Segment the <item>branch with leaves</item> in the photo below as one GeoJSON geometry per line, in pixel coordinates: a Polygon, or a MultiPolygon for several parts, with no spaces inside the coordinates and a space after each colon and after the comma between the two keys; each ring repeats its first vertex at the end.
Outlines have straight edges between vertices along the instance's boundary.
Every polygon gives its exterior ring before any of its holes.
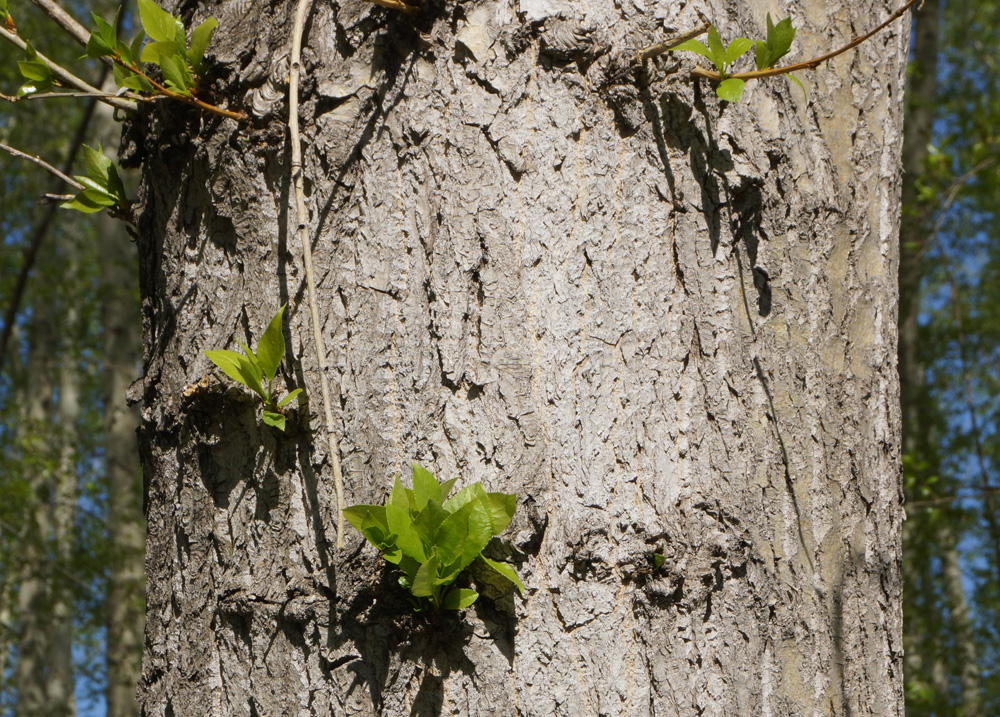
{"type": "Polygon", "coordinates": [[[640,65],[654,56],[667,52],[690,51],[698,54],[713,62],[715,71],[698,66],[691,70],[691,76],[717,81],[716,92],[720,99],[736,103],[742,96],[746,81],[784,75],[798,84],[805,94],[805,87],[793,73],[804,70],[811,70],[861,44],[897,20],[921,0],[909,0],[904,5],[870,32],[855,38],[837,50],[802,62],[776,67],[776,63],[788,53],[796,33],[790,17],[774,23],[767,14],[767,33],[764,41],[738,37],[724,45],[715,25],[702,26],[676,40],[652,46],[639,52],[636,59],[640,65]],[[755,71],[734,73],[730,71],[733,63],[745,54],[751,47],[755,48],[755,71]],[[693,39],[708,30],[708,44],[693,39]]]}
{"type": "Polygon", "coordinates": [[[116,83],[122,90],[118,95],[110,96],[91,86],[36,51],[28,41],[19,37],[7,6],[8,0],[0,0],[0,35],[26,52],[26,59],[18,63],[24,81],[14,97],[3,95],[9,102],[33,96],[48,98],[59,94],[49,91],[60,87],[71,87],[79,91],[72,95],[86,94],[126,111],[135,111],[135,102],[167,98],[194,106],[201,110],[236,120],[247,120],[247,115],[207,103],[198,97],[199,83],[204,73],[204,55],[218,22],[213,18],[206,19],[193,31],[190,44],[180,19],[167,13],[152,0],[138,0],[139,14],[143,30],[130,44],[118,38],[115,25],[92,13],[96,29],[89,34],[64,11],[49,0],[36,0],[37,4],[69,34],[85,45],[86,56],[111,63],[116,83]],[[143,62],[159,67],[164,82],[155,80],[142,67],[143,62]]]}

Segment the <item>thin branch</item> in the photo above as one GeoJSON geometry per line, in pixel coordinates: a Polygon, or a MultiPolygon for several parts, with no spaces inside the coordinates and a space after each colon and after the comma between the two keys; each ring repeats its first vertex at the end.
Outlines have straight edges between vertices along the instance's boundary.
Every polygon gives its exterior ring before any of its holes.
{"type": "Polygon", "coordinates": [[[947,496],[917,501],[906,501],[906,508],[917,507],[925,507],[949,503],[960,500],[971,500],[978,496],[991,495],[995,495],[1000,492],[1000,488],[992,487],[985,488],[975,488],[972,495],[959,495],[947,496]]]}
{"type": "Polygon", "coordinates": [[[119,92],[115,93],[99,92],[100,93],[82,92],[47,92],[43,93],[35,93],[18,96],[10,96],[0,93],[0,98],[13,103],[23,101],[47,99],[76,98],[93,98],[98,99],[119,97],[144,101],[152,100],[157,98],[147,98],[128,93],[123,94],[119,92]]]}
{"type": "MultiPolygon", "coordinates": [[[[184,95],[173,91],[151,78],[137,67],[127,65],[115,56],[113,62],[147,80],[161,95],[177,101],[185,103],[207,112],[216,114],[239,121],[244,121],[249,118],[245,113],[225,109],[205,102],[192,95],[184,95]]],[[[155,99],[155,97],[141,98],[147,100],[155,99]]]]}
{"type": "Polygon", "coordinates": [[[47,171],[64,182],[72,186],[78,191],[82,191],[84,186],[59,170],[36,155],[30,155],[0,142],[0,148],[15,157],[24,159],[34,163],[47,171]]]}
{"type": "Polygon", "coordinates": [[[56,3],[51,0],[33,0],[31,1],[53,20],[68,34],[85,47],[90,39],[91,33],[82,25],[64,10],[56,3]]]}
{"type": "MultiPolygon", "coordinates": [[[[108,97],[102,91],[86,82],[39,52],[37,53],[38,59],[46,64],[53,73],[63,84],[73,87],[110,105],[127,112],[133,113],[137,110],[134,102],[114,97],[108,97]]],[[[26,50],[27,45],[20,37],[0,26],[0,37],[2,37],[22,50],[26,50]]]]}
{"type": "Polygon", "coordinates": [[[335,431],[327,372],[326,351],[317,307],[316,290],[304,197],[301,138],[299,128],[298,108],[299,78],[301,71],[301,49],[305,18],[309,8],[310,0],[298,0],[293,32],[290,59],[289,94],[289,129],[291,145],[291,176],[294,189],[298,236],[301,245],[308,292],[308,300],[312,323],[314,343],[318,362],[329,457],[333,469],[335,490],[337,501],[337,548],[344,546],[343,516],[343,483],[338,442],[335,437],[335,431]]]}
{"type": "Polygon", "coordinates": [[[410,15],[417,13],[420,9],[419,7],[410,5],[399,0],[367,0],[367,2],[391,9],[398,10],[410,15]]]}
{"type": "Polygon", "coordinates": [[[947,216],[958,197],[959,193],[963,186],[977,174],[997,161],[998,155],[994,154],[985,158],[961,176],[953,180],[946,193],[946,200],[941,206],[931,234],[921,247],[920,256],[927,252],[936,241],[939,236],[947,216]]]}
{"type": "MultiPolygon", "coordinates": [[[[24,250],[22,263],[6,310],[2,332],[0,336],[0,371],[2,371],[9,341],[16,323],[16,318],[27,284],[28,279],[45,236],[58,208],[58,204],[49,204],[36,227],[24,250]]],[[[97,100],[93,99],[86,103],[83,115],[72,138],[63,168],[63,174],[67,174],[71,171],[77,155],[86,137],[89,125],[97,100]]]]}
{"type": "MultiPolygon", "coordinates": [[[[912,7],[923,0],[908,0],[908,2],[891,15],[888,19],[866,34],[852,39],[849,43],[837,50],[813,59],[791,65],[748,72],[727,74],[725,79],[757,79],[788,74],[801,70],[814,69],[821,64],[834,58],[861,44],[904,15],[912,7]]],[[[710,80],[719,81],[723,79],[720,73],[697,66],[691,72],[692,76],[702,77],[710,80]]]]}
{"type": "Polygon", "coordinates": [[[672,39],[649,46],[636,53],[635,59],[637,63],[641,64],[654,57],[669,51],[681,44],[687,41],[695,38],[707,32],[712,24],[707,22],[683,34],[672,39]]]}

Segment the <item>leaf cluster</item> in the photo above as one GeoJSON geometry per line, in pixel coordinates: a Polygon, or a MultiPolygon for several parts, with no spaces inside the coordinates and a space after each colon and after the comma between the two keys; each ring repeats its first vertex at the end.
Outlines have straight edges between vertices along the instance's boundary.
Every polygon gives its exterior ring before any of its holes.
{"type": "Polygon", "coordinates": [[[86,175],[78,175],[74,178],[84,187],[71,199],[60,206],[86,213],[94,213],[106,208],[116,207],[124,211],[130,203],[126,196],[124,186],[115,164],[105,154],[100,145],[95,149],[83,144],[82,149],[85,161],[86,175]]]}
{"type": "MultiPolygon", "coordinates": [[[[790,17],[775,24],[768,13],[766,18],[767,26],[766,40],[752,40],[741,37],[734,38],[728,45],[723,45],[716,26],[710,25],[708,32],[708,46],[696,39],[688,40],[676,46],[672,51],[691,51],[703,56],[713,63],[721,79],[715,90],[720,99],[730,102],[737,102],[741,98],[745,85],[744,79],[727,76],[731,65],[751,48],[755,48],[756,70],[761,71],[773,67],[777,61],[788,53],[796,32],[790,17]]],[[[802,87],[801,82],[793,75],[788,76],[802,87]]]]}
{"type": "Polygon", "coordinates": [[[260,397],[264,408],[262,418],[265,424],[284,430],[286,421],[283,409],[290,401],[302,392],[302,388],[295,388],[278,401],[272,385],[285,350],[285,343],[281,328],[285,306],[284,304],[272,319],[261,337],[255,352],[240,341],[243,354],[227,350],[206,351],[205,355],[230,378],[249,388],[260,397]]]}
{"type": "Polygon", "coordinates": [[[747,38],[739,37],[731,41],[727,46],[722,44],[716,25],[711,25],[708,32],[708,46],[698,40],[691,39],[675,47],[674,51],[692,51],[705,57],[714,64],[722,79],[716,88],[716,93],[722,99],[733,103],[740,99],[744,86],[744,81],[732,78],[727,78],[727,71],[734,61],[743,55],[754,45],[754,41],[747,38]]]}
{"type": "Polygon", "coordinates": [[[118,86],[140,93],[156,93],[158,88],[139,67],[140,62],[158,65],[167,87],[174,93],[191,98],[197,90],[198,80],[202,75],[204,55],[218,21],[213,18],[206,19],[193,32],[189,44],[181,20],[162,9],[152,0],[138,0],[139,15],[143,30],[130,44],[118,39],[115,26],[92,12],[96,26],[86,47],[86,55],[93,58],[109,57],[115,62],[114,77],[118,86]]]}
{"type": "Polygon", "coordinates": [[[440,483],[427,469],[415,464],[412,468],[412,489],[404,487],[397,476],[386,505],[354,505],[343,510],[345,518],[382,552],[384,558],[403,572],[398,582],[416,598],[427,598],[435,609],[461,609],[473,604],[478,597],[476,590],[457,588],[444,591],[476,559],[511,583],[523,594],[524,586],[511,566],[491,560],[481,554],[492,537],[501,533],[508,525],[516,508],[516,495],[485,491],[480,481],[465,487],[449,498],[457,478],[440,483]]]}

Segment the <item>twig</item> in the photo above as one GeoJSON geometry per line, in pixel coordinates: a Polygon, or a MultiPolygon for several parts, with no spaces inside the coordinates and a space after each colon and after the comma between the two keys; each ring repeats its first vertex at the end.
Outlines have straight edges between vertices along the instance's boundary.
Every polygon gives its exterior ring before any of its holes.
{"type": "MultiPolygon", "coordinates": [[[[834,58],[861,44],[898,19],[912,7],[923,0],[910,0],[900,8],[885,21],[869,32],[852,40],[842,48],[813,59],[791,65],[748,72],[727,74],[725,79],[757,79],[787,74],[802,70],[814,69],[821,64],[834,58]]],[[[723,79],[720,73],[697,66],[691,71],[691,75],[717,81],[723,79]]]]}
{"type": "MultiPolygon", "coordinates": [[[[24,250],[22,263],[5,313],[3,329],[0,333],[0,371],[2,371],[8,345],[15,323],[18,310],[32,269],[41,246],[59,205],[50,204],[36,226],[24,250]]],[[[63,166],[65,175],[71,171],[78,152],[86,137],[89,125],[96,103],[96,97],[86,104],[81,120],[69,145],[69,149],[63,166]]]]}
{"type": "Polygon", "coordinates": [[[51,0],[31,0],[38,7],[62,28],[65,32],[78,41],[81,45],[85,47],[90,39],[91,33],[56,3],[51,0]]]}
{"type": "Polygon", "coordinates": [[[420,9],[419,7],[410,5],[399,0],[367,0],[367,2],[391,9],[398,10],[411,15],[417,13],[420,9]]]}
{"type": "MultiPolygon", "coordinates": [[[[38,51],[37,55],[40,60],[45,63],[57,78],[67,85],[73,87],[110,105],[127,112],[133,113],[137,110],[134,102],[116,97],[107,97],[105,93],[81,79],[50,59],[38,51]]],[[[0,37],[2,37],[22,50],[26,50],[27,45],[20,37],[0,26],[0,37]]]]}
{"type": "MultiPolygon", "coordinates": [[[[225,109],[205,102],[192,95],[184,95],[173,91],[149,77],[148,75],[136,67],[125,64],[116,56],[112,62],[146,79],[162,96],[194,106],[204,111],[216,114],[239,121],[244,121],[249,118],[245,113],[225,109]]],[[[143,100],[156,99],[143,97],[143,100]]]]}
{"type": "Polygon", "coordinates": [[[994,495],[1000,492],[1000,488],[990,487],[985,488],[974,488],[974,495],[958,495],[946,496],[916,501],[906,501],[906,508],[917,507],[924,507],[948,503],[959,500],[971,500],[978,495],[994,495]]]}
{"type": "Polygon", "coordinates": [[[33,93],[20,96],[9,96],[0,92],[0,98],[13,103],[22,101],[46,99],[77,98],[92,98],[96,99],[120,97],[141,100],[150,100],[156,98],[146,98],[137,96],[131,93],[126,94],[101,92],[97,93],[85,92],[46,92],[44,93],[33,93]]]}
{"type": "Polygon", "coordinates": [[[641,64],[654,57],[669,51],[675,47],[687,41],[695,38],[707,32],[711,26],[711,23],[705,23],[685,33],[670,40],[664,41],[650,46],[637,52],[635,58],[637,63],[641,64]]]}
{"type": "Polygon", "coordinates": [[[996,153],[985,158],[961,176],[953,180],[946,193],[946,200],[942,205],[930,236],[924,241],[920,252],[920,256],[926,253],[936,241],[951,208],[955,202],[962,187],[979,172],[996,162],[999,157],[996,153]]]}
{"type": "Polygon", "coordinates": [[[289,92],[289,129],[291,145],[291,176],[294,189],[297,224],[297,232],[301,245],[308,292],[308,301],[312,321],[313,335],[318,364],[329,456],[334,476],[334,484],[337,501],[337,548],[344,546],[343,528],[343,484],[338,444],[335,437],[327,370],[326,353],[317,306],[316,291],[304,196],[301,139],[299,128],[298,107],[299,76],[301,72],[301,47],[305,18],[309,8],[310,0],[298,0],[293,32],[290,59],[289,92]]]}
{"type": "Polygon", "coordinates": [[[0,142],[0,148],[13,156],[27,160],[36,164],[64,182],[72,186],[78,191],[82,191],[84,186],[59,170],[36,155],[30,155],[0,142]]]}

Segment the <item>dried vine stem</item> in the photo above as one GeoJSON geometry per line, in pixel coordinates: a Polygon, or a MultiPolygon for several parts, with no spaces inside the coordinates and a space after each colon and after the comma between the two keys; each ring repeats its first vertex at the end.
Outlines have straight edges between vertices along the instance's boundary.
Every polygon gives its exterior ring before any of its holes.
{"type": "Polygon", "coordinates": [[[292,38],[289,81],[289,129],[291,145],[291,176],[294,194],[297,223],[297,232],[301,245],[308,292],[308,300],[313,330],[313,335],[319,370],[329,457],[332,465],[337,503],[337,547],[343,547],[343,484],[338,444],[335,437],[328,378],[326,353],[317,306],[315,282],[307,223],[308,217],[305,205],[303,183],[301,137],[299,129],[298,107],[299,78],[301,71],[301,45],[305,19],[309,6],[309,0],[298,0],[292,38]]]}

